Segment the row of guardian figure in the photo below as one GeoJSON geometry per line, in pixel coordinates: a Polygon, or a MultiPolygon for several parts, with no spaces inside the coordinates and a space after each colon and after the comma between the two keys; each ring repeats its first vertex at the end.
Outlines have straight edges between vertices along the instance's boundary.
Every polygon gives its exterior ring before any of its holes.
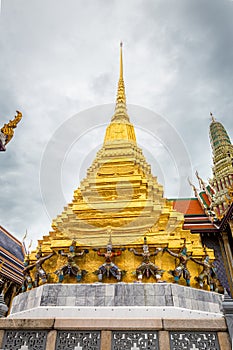
{"type": "MultiPolygon", "coordinates": [[[[190,272],[187,265],[190,260],[202,266],[202,272],[194,278],[202,289],[205,283],[208,285],[211,291],[217,291],[217,277],[213,263],[210,262],[209,257],[205,249],[205,257],[201,260],[197,260],[187,253],[186,243],[177,253],[167,248],[157,248],[151,253],[145,236],[142,252],[140,252],[133,248],[128,248],[134,255],[142,257],[142,262],[136,269],[135,273],[137,277],[137,280],[140,284],[144,278],[149,278],[152,276],[156,282],[167,282],[162,280],[162,276],[165,271],[161,269],[151,261],[151,257],[155,256],[160,252],[165,253],[165,252],[176,258],[176,265],[174,270],[167,271],[173,276],[175,283],[179,283],[180,278],[184,278],[187,286],[190,286],[190,272]]],[[[48,275],[43,267],[43,263],[52,257],[56,253],[54,252],[44,257],[40,248],[36,255],[36,262],[30,263],[29,254],[26,258],[24,263],[25,267],[23,272],[24,276],[24,280],[22,286],[22,291],[26,291],[38,286],[40,283],[43,284],[48,282],[48,275]],[[34,281],[31,275],[31,270],[35,270],[34,277],[34,281]]],[[[120,256],[125,249],[123,248],[116,250],[112,248],[111,235],[105,251],[94,248],[93,250],[97,252],[97,255],[104,258],[104,263],[94,272],[98,277],[98,281],[100,282],[113,276],[119,283],[126,272],[126,271],[120,269],[113,261],[115,256],[120,256]]],[[[76,241],[73,241],[69,248],[69,252],[65,253],[62,249],[57,253],[66,258],[66,263],[54,272],[58,277],[58,282],[62,283],[66,275],[71,276],[75,276],[77,282],[80,282],[87,271],[80,268],[75,261],[76,257],[82,257],[89,252],[88,248],[78,252],[76,245],[76,241]]]]}

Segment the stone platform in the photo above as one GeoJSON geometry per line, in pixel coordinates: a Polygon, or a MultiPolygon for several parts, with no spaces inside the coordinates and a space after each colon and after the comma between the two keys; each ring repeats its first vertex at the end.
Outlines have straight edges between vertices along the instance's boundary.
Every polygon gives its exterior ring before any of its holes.
{"type": "Polygon", "coordinates": [[[97,283],[95,284],[51,284],[43,285],[30,291],[20,294],[14,298],[9,318],[66,317],[84,318],[132,318],[136,319],[155,318],[178,318],[182,319],[187,318],[219,318],[223,317],[222,310],[222,300],[223,296],[220,294],[178,285],[165,283],[121,283],[111,284],[97,283]]]}

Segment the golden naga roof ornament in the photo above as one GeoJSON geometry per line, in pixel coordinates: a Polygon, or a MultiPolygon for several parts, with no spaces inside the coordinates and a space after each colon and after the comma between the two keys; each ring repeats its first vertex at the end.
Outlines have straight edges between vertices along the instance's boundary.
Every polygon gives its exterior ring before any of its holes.
{"type": "Polygon", "coordinates": [[[192,188],[194,192],[196,198],[197,196],[198,198],[198,191],[194,184],[192,183],[189,177],[187,179],[189,183],[189,184],[192,188]]]}
{"type": "Polygon", "coordinates": [[[17,114],[13,120],[11,120],[0,129],[0,151],[5,151],[5,147],[10,141],[13,138],[14,132],[13,128],[14,129],[15,129],[22,118],[22,113],[16,110],[17,114]]]}
{"type": "Polygon", "coordinates": [[[123,76],[123,60],[122,47],[123,45],[121,41],[120,46],[120,72],[118,84],[118,88],[116,101],[115,112],[112,118],[112,122],[129,122],[129,118],[127,112],[126,101],[125,88],[123,76]]]}
{"type": "Polygon", "coordinates": [[[198,180],[199,184],[200,190],[205,190],[205,184],[203,180],[199,175],[198,171],[196,170],[195,174],[198,180]]]}

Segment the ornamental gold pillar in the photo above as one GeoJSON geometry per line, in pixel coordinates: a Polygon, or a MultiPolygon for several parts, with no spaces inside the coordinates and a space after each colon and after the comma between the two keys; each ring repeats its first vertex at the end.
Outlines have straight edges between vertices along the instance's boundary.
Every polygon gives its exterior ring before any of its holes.
{"type": "Polygon", "coordinates": [[[225,267],[228,281],[229,286],[232,297],[233,295],[233,261],[231,248],[229,244],[229,241],[227,232],[222,232],[221,237],[222,235],[222,245],[220,241],[220,245],[224,262],[225,267]]]}
{"type": "Polygon", "coordinates": [[[233,236],[233,219],[231,219],[230,221],[229,219],[229,223],[228,221],[230,228],[232,238],[233,236]]]}

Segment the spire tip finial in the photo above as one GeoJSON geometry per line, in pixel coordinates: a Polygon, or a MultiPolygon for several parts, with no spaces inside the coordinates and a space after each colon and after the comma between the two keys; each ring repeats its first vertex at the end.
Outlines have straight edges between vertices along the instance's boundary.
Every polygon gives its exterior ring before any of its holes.
{"type": "Polygon", "coordinates": [[[112,121],[119,120],[123,120],[129,122],[129,118],[127,114],[126,101],[125,91],[123,75],[123,59],[122,48],[123,44],[121,40],[120,45],[120,63],[118,87],[117,94],[115,112],[113,118],[112,116],[112,121]]]}
{"type": "Polygon", "coordinates": [[[213,123],[214,122],[216,121],[214,117],[212,112],[210,112],[210,116],[213,123]]]}

